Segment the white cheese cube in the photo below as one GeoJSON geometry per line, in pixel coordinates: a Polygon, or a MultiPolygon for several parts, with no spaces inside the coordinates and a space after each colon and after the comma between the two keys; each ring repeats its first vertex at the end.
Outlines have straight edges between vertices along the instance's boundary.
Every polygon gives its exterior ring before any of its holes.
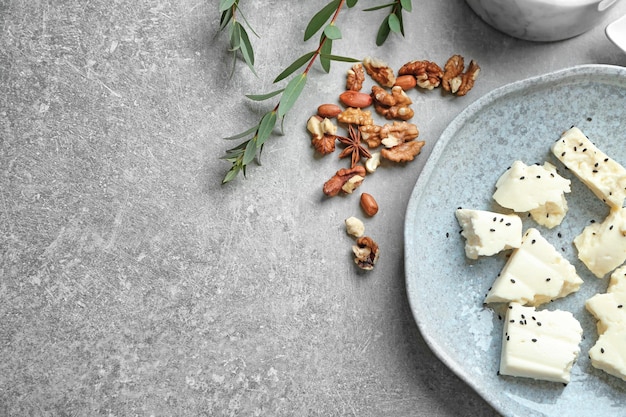
{"type": "Polygon", "coordinates": [[[613,208],[622,208],[626,194],[626,169],[595,146],[578,127],[573,127],[563,133],[561,137],[552,146],[552,153],[567,167],[600,199],[613,208]]]}
{"type": "Polygon", "coordinates": [[[462,229],[462,235],[466,240],[465,250],[467,258],[476,259],[480,256],[488,256],[493,255],[503,250],[519,247],[521,243],[522,231],[522,220],[516,215],[505,215],[488,211],[467,209],[457,209],[456,214],[457,219],[462,229]]]}
{"type": "Polygon", "coordinates": [[[513,251],[507,262],[491,287],[485,299],[485,303],[511,302],[511,301],[534,306],[549,302],[555,299],[564,297],[571,293],[578,291],[583,281],[577,274],[574,266],[563,257],[540,233],[537,229],[531,228],[523,236],[521,246],[513,251]]]}
{"type": "Polygon", "coordinates": [[[510,303],[507,312],[502,341],[501,357],[499,370],[501,375],[530,378],[568,384],[570,380],[571,369],[580,352],[580,344],[583,331],[581,325],[570,312],[558,310],[553,311],[547,310],[536,311],[534,307],[526,307],[516,303],[510,303]]]}
{"type": "Polygon", "coordinates": [[[567,204],[564,194],[570,192],[570,180],[564,178],[557,173],[556,168],[546,161],[543,166],[537,164],[528,166],[521,161],[515,161],[500,177],[496,183],[496,190],[493,196],[494,200],[503,207],[511,209],[517,212],[529,212],[534,220],[539,224],[551,228],[561,223],[567,211],[567,204]]]}
{"type": "Polygon", "coordinates": [[[578,251],[578,257],[596,277],[601,278],[626,261],[626,208],[619,208],[611,211],[605,220],[601,223],[593,223],[585,227],[580,235],[574,239],[574,243],[578,251]]]}
{"type": "Polygon", "coordinates": [[[626,265],[613,272],[607,291],[603,294],[597,294],[586,301],[586,309],[598,320],[597,326],[599,338],[589,352],[589,356],[594,367],[626,381],[626,265]]]}

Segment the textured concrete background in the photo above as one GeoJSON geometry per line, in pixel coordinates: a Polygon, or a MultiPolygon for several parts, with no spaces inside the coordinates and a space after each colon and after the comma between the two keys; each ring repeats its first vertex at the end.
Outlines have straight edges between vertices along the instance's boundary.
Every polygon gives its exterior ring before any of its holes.
{"type": "MultiPolygon", "coordinates": [[[[345,217],[361,215],[355,197],[324,199],[321,184],[343,165],[333,156],[319,159],[313,152],[304,123],[320,103],[334,100],[343,87],[347,64],[334,64],[329,76],[314,68],[304,94],[284,122],[284,135],[271,138],[263,154],[263,167],[251,166],[248,179],[220,186],[229,165],[218,159],[231,144],[220,138],[247,130],[275,102],[250,103],[243,94],[272,91],[272,79],[293,60],[316,46],[301,40],[306,21],[326,2],[242,1],[243,11],[261,38],[252,38],[257,56],[257,78],[240,61],[232,77],[227,37],[218,31],[217,1],[185,0],[0,1],[0,416],[294,416],[493,416],[494,411],[435,357],[419,334],[406,301],[403,260],[403,218],[409,194],[439,134],[457,113],[478,97],[508,82],[581,63],[626,64],[626,57],[604,37],[603,26],[570,41],[539,45],[509,38],[484,25],[462,1],[414,1],[414,12],[406,16],[406,39],[393,35],[383,48],[375,47],[374,36],[383,12],[363,12],[369,1],[341,14],[338,24],[345,39],[336,42],[334,53],[360,58],[373,54],[397,68],[411,59],[428,59],[442,64],[455,52],[477,61],[483,69],[475,88],[463,99],[414,91],[415,122],[426,145],[418,160],[405,166],[387,166],[362,186],[379,200],[380,214],[366,221],[367,232],[379,242],[382,253],[375,272],[361,273],[351,264],[351,241],[342,228],[345,217]]],[[[611,11],[609,21],[626,12],[623,2],[611,11]]]]}

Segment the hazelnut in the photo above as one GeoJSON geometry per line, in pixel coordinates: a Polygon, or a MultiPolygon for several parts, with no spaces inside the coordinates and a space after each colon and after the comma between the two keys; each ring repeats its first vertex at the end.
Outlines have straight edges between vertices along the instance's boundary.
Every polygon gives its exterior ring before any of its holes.
{"type": "Polygon", "coordinates": [[[377,213],[379,208],[377,203],[373,196],[367,193],[362,193],[360,199],[360,204],[364,212],[369,216],[373,216],[377,213]]]}

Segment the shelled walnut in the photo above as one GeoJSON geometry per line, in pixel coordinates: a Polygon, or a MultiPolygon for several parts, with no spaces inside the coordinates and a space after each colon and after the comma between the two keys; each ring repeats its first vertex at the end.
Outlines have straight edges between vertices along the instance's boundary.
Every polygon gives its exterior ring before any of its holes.
{"type": "Polygon", "coordinates": [[[368,74],[379,84],[384,87],[391,87],[395,84],[396,78],[393,69],[390,67],[383,61],[379,59],[371,57],[365,57],[363,60],[363,66],[368,74]]]}
{"type": "Polygon", "coordinates": [[[350,193],[361,184],[366,174],[365,167],[358,165],[352,168],[338,170],[333,177],[332,177],[324,184],[323,189],[324,194],[331,197],[337,195],[341,192],[350,193]],[[357,178],[353,180],[354,177],[358,177],[357,178]]]}
{"type": "Polygon", "coordinates": [[[425,143],[424,141],[418,141],[412,140],[389,148],[385,148],[381,149],[381,156],[386,159],[395,162],[408,162],[413,160],[420,152],[425,143]]]}
{"type": "Polygon", "coordinates": [[[418,87],[431,90],[437,87],[441,84],[441,78],[443,77],[444,73],[440,66],[433,62],[425,60],[414,60],[405,64],[399,69],[398,73],[400,76],[405,75],[411,75],[415,76],[418,87]]]}
{"type": "Polygon", "coordinates": [[[458,96],[463,96],[472,88],[477,77],[481,69],[475,61],[471,60],[466,72],[464,72],[465,66],[463,57],[459,55],[452,55],[444,66],[444,73],[442,79],[442,89],[458,96]]]}
{"type": "Polygon", "coordinates": [[[388,119],[410,120],[414,115],[414,111],[410,106],[413,102],[400,86],[393,86],[390,93],[378,86],[372,86],[372,96],[374,99],[374,107],[377,113],[388,119]]]}
{"type": "Polygon", "coordinates": [[[337,127],[327,118],[322,119],[322,118],[317,115],[310,117],[307,123],[307,130],[311,133],[312,137],[311,142],[313,146],[319,153],[324,154],[332,153],[335,149],[337,127]]]}
{"type": "Polygon", "coordinates": [[[363,110],[359,108],[353,108],[349,107],[337,116],[337,120],[341,123],[359,125],[369,125],[373,124],[373,119],[370,110],[363,110]]]}
{"type": "Polygon", "coordinates": [[[372,270],[374,267],[379,257],[379,249],[377,244],[371,237],[363,236],[358,238],[355,245],[353,245],[352,249],[355,256],[354,260],[358,267],[365,270],[372,270]]]}
{"type": "Polygon", "coordinates": [[[346,86],[346,90],[355,91],[361,91],[363,83],[365,79],[365,75],[362,63],[356,63],[349,69],[347,73],[346,86]]]}

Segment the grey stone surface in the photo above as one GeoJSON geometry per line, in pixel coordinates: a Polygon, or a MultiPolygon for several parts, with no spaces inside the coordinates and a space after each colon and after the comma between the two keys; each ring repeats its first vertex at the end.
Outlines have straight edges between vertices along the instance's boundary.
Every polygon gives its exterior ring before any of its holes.
{"type": "MultiPolygon", "coordinates": [[[[335,42],[334,53],[354,57],[377,56],[396,68],[412,59],[428,59],[442,64],[455,52],[477,61],[483,69],[474,89],[464,98],[412,91],[416,122],[427,145],[416,161],[405,166],[385,166],[360,188],[378,198],[380,214],[365,221],[368,234],[378,241],[382,254],[374,272],[356,271],[350,255],[351,238],[344,233],[343,219],[360,213],[356,196],[326,199],[320,190],[324,181],[345,164],[334,156],[315,157],[304,124],[320,103],[334,101],[342,89],[348,64],[334,63],[329,75],[314,67],[302,97],[284,121],[284,134],[271,138],[262,154],[262,166],[250,166],[247,179],[220,185],[229,165],[218,158],[233,144],[220,139],[248,129],[275,102],[251,103],[243,94],[271,92],[273,78],[294,59],[317,46],[301,39],[306,22],[326,2],[242,1],[242,9],[260,38],[253,37],[258,78],[239,61],[233,74],[227,36],[219,31],[217,1],[70,1],[4,1],[0,9],[0,415],[15,416],[223,416],[318,416],[493,416],[493,410],[437,359],[425,344],[413,320],[404,289],[403,224],[408,196],[437,138],[448,123],[473,100],[506,83],[577,64],[594,63],[626,65],[626,56],[606,39],[602,26],[571,40],[554,43],[532,43],[507,37],[485,25],[462,1],[416,1],[406,20],[406,37],[392,36],[383,48],[375,47],[374,36],[383,12],[363,12],[367,1],[341,13],[338,23],[344,38],[335,42]]],[[[623,1],[610,12],[607,22],[626,12],[623,1]]]]}

